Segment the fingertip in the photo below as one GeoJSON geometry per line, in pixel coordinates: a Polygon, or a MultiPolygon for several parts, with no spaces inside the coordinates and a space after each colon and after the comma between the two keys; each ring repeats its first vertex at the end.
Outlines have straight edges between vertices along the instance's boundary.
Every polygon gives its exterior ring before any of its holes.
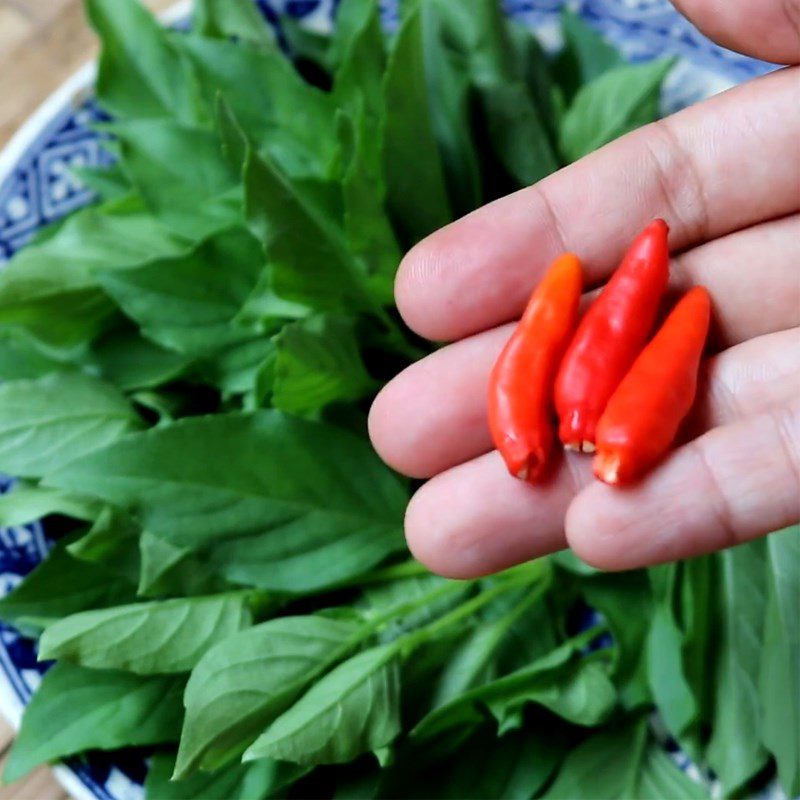
{"type": "Polygon", "coordinates": [[[443,510],[434,480],[423,485],[412,497],[405,514],[405,537],[412,556],[437,575],[452,579],[468,579],[488,574],[481,559],[476,561],[465,544],[465,527],[460,524],[458,515],[454,517],[443,510]]]}
{"type": "Polygon", "coordinates": [[[424,478],[429,476],[422,470],[415,455],[418,451],[414,446],[408,431],[402,423],[404,409],[407,405],[404,399],[404,385],[395,378],[382,389],[374,399],[369,411],[367,423],[369,436],[374,449],[382,460],[393,469],[410,478],[424,478]],[[403,435],[398,436],[398,430],[404,431],[403,435]]]}
{"type": "Polygon", "coordinates": [[[569,505],[565,518],[565,532],[568,545],[579,558],[595,568],[607,571],[614,571],[627,568],[620,561],[619,537],[614,538],[613,532],[620,529],[623,522],[615,512],[613,499],[606,496],[612,490],[600,483],[591,483],[578,494],[569,505]]]}
{"type": "Polygon", "coordinates": [[[430,299],[430,284],[436,275],[443,271],[447,255],[439,245],[440,238],[437,232],[427,237],[415,245],[403,258],[396,273],[394,289],[396,306],[406,325],[420,336],[433,340],[446,339],[445,331],[433,310],[430,299]]]}
{"type": "Polygon", "coordinates": [[[435,573],[451,578],[474,578],[497,572],[563,548],[563,513],[574,491],[572,478],[563,470],[547,484],[535,487],[509,475],[499,453],[492,452],[439,474],[421,487],[412,499],[406,512],[405,529],[408,545],[415,557],[435,573]]]}

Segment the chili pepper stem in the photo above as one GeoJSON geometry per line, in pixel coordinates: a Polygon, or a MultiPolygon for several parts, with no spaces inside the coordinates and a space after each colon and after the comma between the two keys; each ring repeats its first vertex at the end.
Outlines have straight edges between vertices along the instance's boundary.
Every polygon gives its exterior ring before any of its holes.
{"type": "Polygon", "coordinates": [[[595,457],[593,463],[593,470],[597,478],[610,485],[618,485],[620,482],[621,457],[618,453],[607,453],[599,452],[595,457]]]}
{"type": "Polygon", "coordinates": [[[596,448],[594,443],[587,440],[577,442],[567,442],[564,446],[566,450],[570,451],[590,454],[595,452],[596,448]]]}
{"type": "Polygon", "coordinates": [[[594,453],[594,425],[588,424],[587,415],[580,410],[575,410],[567,417],[562,420],[559,427],[559,436],[566,449],[577,452],[588,453],[594,453]]]}

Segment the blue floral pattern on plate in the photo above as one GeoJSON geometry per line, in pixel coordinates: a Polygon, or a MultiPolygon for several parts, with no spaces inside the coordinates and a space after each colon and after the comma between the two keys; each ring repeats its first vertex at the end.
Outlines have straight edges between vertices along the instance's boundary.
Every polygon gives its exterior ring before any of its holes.
{"type": "MultiPolygon", "coordinates": [[[[722,49],[707,40],[665,0],[502,0],[507,13],[535,30],[546,48],[554,50],[560,46],[559,13],[565,4],[579,12],[588,22],[616,44],[630,61],[644,61],[670,54],[680,59],[665,88],[664,111],[673,111],[743,81],[763,74],[775,67],[722,49]]],[[[94,200],[94,194],[71,175],[72,168],[102,166],[110,160],[90,126],[104,117],[90,96],[90,77],[59,104],[47,106],[47,119],[20,134],[24,138],[15,142],[13,163],[0,161],[0,267],[40,229],[94,200]]],[[[56,773],[75,797],[105,800],[142,800],[146,763],[144,756],[134,752],[111,756],[100,753],[70,761],[56,773]]],[[[48,665],[37,662],[34,643],[0,622],[0,709],[16,724],[48,665]]],[[[39,522],[0,530],[0,595],[6,594],[45,557],[49,546],[45,531],[39,522]]],[[[281,14],[289,14],[315,30],[329,30],[337,0],[255,0],[271,23],[281,14]]],[[[677,764],[698,780],[706,780],[683,754],[665,741],[677,764]]],[[[384,23],[390,28],[397,24],[397,0],[380,0],[384,23]]],[[[0,493],[7,492],[14,482],[0,475],[0,493]]],[[[763,798],[780,798],[771,789],[763,798]]]]}

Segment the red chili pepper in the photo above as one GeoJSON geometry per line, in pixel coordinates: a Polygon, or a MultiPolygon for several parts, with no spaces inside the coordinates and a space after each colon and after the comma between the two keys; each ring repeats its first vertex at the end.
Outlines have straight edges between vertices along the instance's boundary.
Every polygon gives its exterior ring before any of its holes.
{"type": "Polygon", "coordinates": [[[696,394],[699,365],[710,323],[710,299],[705,287],[695,287],[688,292],[674,308],[652,340],[641,353],[611,398],[597,426],[597,453],[593,464],[595,475],[608,484],[623,484],[632,482],[664,455],[673,441],[681,423],[691,408],[696,394]]]}
{"type": "Polygon", "coordinates": [[[552,393],[557,367],[576,324],[582,282],[580,262],[576,256],[568,253],[556,260],[532,295],[517,327],[498,358],[489,379],[488,416],[491,435],[511,474],[520,479],[535,482],[543,478],[549,465],[554,439],[552,393]]]}
{"type": "Polygon", "coordinates": [[[595,429],[609,399],[643,347],[652,328],[667,283],[669,266],[668,235],[669,228],[663,220],[657,218],[640,234],[630,247],[621,264],[581,321],[559,369],[555,386],[555,405],[560,420],[559,437],[567,448],[587,452],[594,452],[595,429]]]}

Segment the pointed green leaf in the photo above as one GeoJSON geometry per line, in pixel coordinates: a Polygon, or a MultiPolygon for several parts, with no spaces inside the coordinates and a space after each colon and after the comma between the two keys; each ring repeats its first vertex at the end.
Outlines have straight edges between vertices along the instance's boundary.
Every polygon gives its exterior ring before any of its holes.
{"type": "Polygon", "coordinates": [[[759,694],[763,715],[763,742],[775,757],[781,786],[788,797],[800,796],[800,615],[800,529],[796,526],[767,538],[766,549],[768,580],[768,595],[759,687],[759,694]]]}
{"type": "Polygon", "coordinates": [[[196,122],[201,118],[198,96],[198,85],[195,77],[170,40],[168,34],[137,0],[86,0],[87,16],[102,42],[97,82],[97,94],[103,106],[116,115],[122,117],[157,117],[172,116],[184,122],[196,122]]]}
{"type": "Polygon", "coordinates": [[[365,440],[331,426],[288,417],[273,411],[190,418],[128,438],[51,475],[47,483],[64,488],[79,487],[111,503],[136,512],[147,530],[177,545],[203,552],[210,564],[231,581],[289,592],[300,592],[333,584],[366,570],[402,546],[402,522],[407,496],[403,483],[381,463],[365,440]]]}
{"type": "Polygon", "coordinates": [[[564,157],[570,161],[574,161],[627,133],[658,118],[661,89],[664,78],[675,62],[670,59],[662,59],[640,65],[625,65],[609,70],[579,90],[562,123],[560,145],[564,157]]]}
{"type": "Polygon", "coordinates": [[[352,657],[327,674],[268,728],[250,747],[244,755],[245,761],[267,757],[303,764],[347,763],[362,754],[388,745],[400,731],[399,704],[399,678],[396,647],[389,645],[371,649],[352,657]]]}
{"type": "Polygon", "coordinates": [[[178,598],[82,612],[65,618],[48,627],[41,637],[39,655],[41,659],[58,659],[97,669],[117,669],[144,675],[189,672],[211,646],[251,625],[251,618],[246,596],[239,593],[195,598],[178,598]]]}
{"type": "Polygon", "coordinates": [[[213,770],[235,758],[315,680],[348,652],[359,641],[360,629],[356,623],[317,616],[280,618],[254,627],[233,636],[211,649],[192,672],[185,695],[186,716],[175,772],[176,777],[183,778],[199,768],[213,770]]]}
{"type": "Polygon", "coordinates": [[[714,694],[711,737],[707,752],[708,762],[720,779],[726,793],[733,792],[757,773],[766,763],[768,755],[759,738],[752,733],[761,729],[762,711],[758,690],[758,671],[764,646],[764,624],[766,608],[766,573],[765,564],[766,544],[763,539],[718,553],[721,574],[718,580],[719,614],[717,629],[719,638],[715,653],[714,694]]]}
{"type": "Polygon", "coordinates": [[[5,766],[3,777],[7,783],[17,780],[39,765],[89,750],[115,750],[123,747],[159,744],[178,740],[182,715],[181,698],[184,681],[180,678],[151,677],[145,678],[127,673],[91,670],[63,663],[49,670],[25,711],[23,721],[5,766]]]}
{"type": "Polygon", "coordinates": [[[75,373],[56,373],[34,381],[15,381],[0,385],[0,470],[19,477],[39,477],[46,471],[57,470],[82,455],[109,444],[128,432],[143,428],[143,424],[126,399],[109,384],[75,373]]]}
{"type": "Polygon", "coordinates": [[[276,350],[272,403],[274,407],[287,412],[300,413],[318,410],[332,402],[358,399],[374,389],[377,385],[367,372],[361,357],[352,321],[343,316],[327,314],[314,316],[285,326],[275,340],[276,350]]]}

